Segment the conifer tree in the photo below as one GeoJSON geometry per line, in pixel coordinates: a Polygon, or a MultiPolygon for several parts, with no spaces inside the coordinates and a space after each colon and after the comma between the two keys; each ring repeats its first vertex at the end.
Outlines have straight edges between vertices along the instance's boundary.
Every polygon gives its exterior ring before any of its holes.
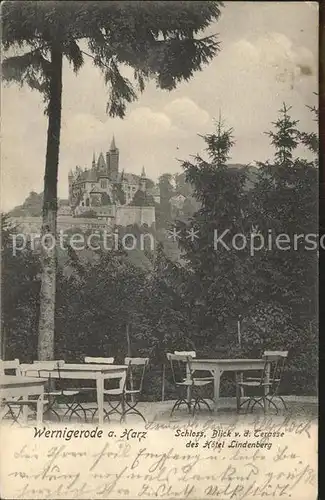
{"type": "MultiPolygon", "coordinates": [[[[297,149],[302,137],[299,127],[299,122],[291,117],[290,108],[285,105],[279,110],[280,116],[274,123],[273,130],[267,132],[275,151],[273,160],[259,164],[259,178],[251,194],[251,203],[252,219],[264,240],[264,247],[255,254],[254,263],[255,288],[258,294],[258,301],[255,307],[255,311],[251,311],[251,317],[264,310],[269,318],[279,316],[278,326],[264,332],[263,344],[277,348],[289,347],[292,356],[304,363],[308,361],[303,356],[315,360],[315,352],[309,352],[305,349],[316,345],[317,283],[317,188],[318,172],[314,162],[297,156],[297,149]]],[[[313,136],[310,144],[312,148],[317,137],[313,136]]]]}
{"type": "Polygon", "coordinates": [[[206,145],[206,160],[197,154],[192,161],[184,161],[182,165],[186,175],[186,181],[192,185],[195,197],[202,206],[188,222],[178,221],[175,228],[179,233],[179,244],[189,272],[188,287],[187,292],[192,299],[192,304],[202,335],[201,341],[203,345],[215,340],[217,334],[222,335],[230,341],[232,331],[235,339],[236,324],[238,317],[242,313],[250,299],[249,243],[246,237],[249,231],[249,223],[247,219],[248,199],[245,188],[246,178],[246,169],[237,170],[227,167],[234,141],[232,129],[227,129],[219,117],[215,132],[202,137],[206,145]],[[220,237],[224,243],[217,241],[220,237]]]}

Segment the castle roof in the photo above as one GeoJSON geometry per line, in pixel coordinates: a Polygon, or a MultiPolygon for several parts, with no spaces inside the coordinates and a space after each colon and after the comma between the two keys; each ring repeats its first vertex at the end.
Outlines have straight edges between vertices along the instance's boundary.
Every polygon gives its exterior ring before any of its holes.
{"type": "Polygon", "coordinates": [[[105,168],[106,166],[104,158],[102,151],[99,156],[97,164],[98,168],[105,168]]]}
{"type": "Polygon", "coordinates": [[[110,147],[110,151],[113,151],[117,149],[116,146],[115,142],[115,138],[114,135],[113,135],[110,147]]]}
{"type": "Polygon", "coordinates": [[[82,181],[95,182],[97,181],[96,172],[93,170],[85,170],[79,174],[76,180],[79,182],[82,181]]]}
{"type": "Polygon", "coordinates": [[[139,181],[140,177],[136,175],[131,173],[127,173],[123,172],[124,173],[120,173],[118,178],[119,182],[121,182],[123,181],[128,183],[131,184],[137,185],[139,181]]]}

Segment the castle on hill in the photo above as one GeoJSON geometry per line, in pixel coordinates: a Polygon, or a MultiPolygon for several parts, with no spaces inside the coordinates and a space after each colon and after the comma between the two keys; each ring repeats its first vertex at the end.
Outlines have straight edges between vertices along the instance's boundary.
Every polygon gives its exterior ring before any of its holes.
{"type": "Polygon", "coordinates": [[[130,173],[120,172],[119,163],[119,150],[116,146],[114,136],[109,149],[104,157],[102,151],[99,155],[97,161],[94,153],[91,168],[83,169],[77,165],[74,171],[70,171],[68,176],[69,190],[69,204],[72,214],[76,217],[95,217],[106,220],[108,224],[115,225],[146,224],[150,226],[155,223],[155,203],[160,203],[160,193],[157,187],[148,187],[148,179],[143,166],[141,176],[130,173]]]}

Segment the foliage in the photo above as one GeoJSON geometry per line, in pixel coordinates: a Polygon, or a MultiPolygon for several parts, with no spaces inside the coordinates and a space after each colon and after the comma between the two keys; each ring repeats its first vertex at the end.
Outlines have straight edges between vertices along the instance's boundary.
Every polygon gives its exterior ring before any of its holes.
{"type": "Polygon", "coordinates": [[[32,191],[25,200],[23,204],[14,208],[10,213],[11,216],[17,216],[17,217],[26,215],[29,216],[40,216],[42,212],[43,198],[43,193],[38,194],[38,193],[32,191]]]}
{"type": "Polygon", "coordinates": [[[138,189],[135,194],[130,204],[132,206],[154,206],[155,204],[154,200],[152,195],[145,191],[138,189]]]}
{"type": "Polygon", "coordinates": [[[46,2],[32,1],[22,5],[12,1],[4,4],[2,11],[3,30],[2,35],[2,43],[5,50],[18,49],[25,51],[22,55],[8,55],[3,62],[3,73],[6,80],[26,84],[42,93],[47,103],[50,96],[51,67],[49,57],[51,47],[55,46],[65,57],[77,73],[84,63],[85,57],[89,56],[100,70],[109,89],[109,97],[106,109],[111,116],[124,117],[127,104],[137,99],[137,91],[142,92],[148,79],[155,78],[158,87],[169,90],[175,88],[178,82],[188,79],[205,64],[209,62],[220,48],[215,36],[199,39],[194,36],[219,17],[222,2],[174,2],[172,7],[165,2],[157,2],[139,6],[138,2],[46,2]],[[134,69],[134,84],[123,76],[121,69],[125,65],[134,69]]]}
{"type": "Polygon", "coordinates": [[[39,275],[40,267],[38,256],[29,246],[15,254],[13,247],[13,237],[18,235],[17,229],[10,223],[7,215],[1,214],[1,221],[1,338],[1,357],[8,359],[13,359],[17,357],[22,361],[30,361],[34,359],[37,343],[36,333],[38,317],[40,277],[39,275]]]}
{"type": "Polygon", "coordinates": [[[81,213],[80,214],[75,216],[77,218],[97,218],[97,215],[96,211],[90,209],[90,210],[85,211],[81,213]]]}
{"type": "Polygon", "coordinates": [[[156,212],[157,227],[167,227],[171,221],[172,217],[171,212],[170,198],[174,195],[174,187],[172,181],[173,176],[169,173],[165,173],[159,177],[158,182],[160,193],[160,203],[157,207],[156,212]]]}
{"type": "Polygon", "coordinates": [[[174,178],[175,184],[175,193],[177,194],[181,194],[187,198],[191,195],[193,191],[191,185],[186,180],[185,176],[185,172],[180,172],[182,173],[175,174],[174,178]]]}

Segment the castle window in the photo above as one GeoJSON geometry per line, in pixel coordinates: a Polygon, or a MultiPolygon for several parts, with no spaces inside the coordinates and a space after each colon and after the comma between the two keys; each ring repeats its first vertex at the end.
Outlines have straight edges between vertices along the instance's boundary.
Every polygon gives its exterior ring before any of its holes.
{"type": "Polygon", "coordinates": [[[100,185],[102,189],[103,187],[103,189],[107,188],[107,181],[105,180],[101,180],[101,184],[100,185]]]}

